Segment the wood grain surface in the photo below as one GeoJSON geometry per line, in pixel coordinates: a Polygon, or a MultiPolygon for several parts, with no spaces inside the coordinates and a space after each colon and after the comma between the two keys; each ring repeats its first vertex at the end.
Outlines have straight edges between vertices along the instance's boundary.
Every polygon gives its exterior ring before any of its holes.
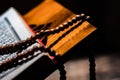
{"type": "MultiPolygon", "coordinates": [[[[40,4],[37,6],[32,10],[26,14],[24,16],[25,20],[30,24],[34,24],[38,25],[52,23],[49,27],[50,28],[54,28],[63,23],[67,21],[72,18],[72,17],[76,15],[77,14],[75,14],[67,9],[67,8],[64,7],[54,0],[46,0],[44,1],[40,4]]],[[[91,33],[96,30],[96,28],[88,22],[86,21],[85,21],[81,24],[77,24],[80,22],[78,22],[72,26],[67,29],[64,29],[66,30],[60,32],[53,35],[48,36],[47,38],[47,42],[46,46],[48,46],[48,47],[61,37],[62,35],[66,33],[73,27],[77,26],[79,27],[77,27],[73,30],[67,34],[61,39],[53,46],[52,47],[51,49],[55,50],[59,55],[63,55],[70,49],[86,37],[91,33]]]]}

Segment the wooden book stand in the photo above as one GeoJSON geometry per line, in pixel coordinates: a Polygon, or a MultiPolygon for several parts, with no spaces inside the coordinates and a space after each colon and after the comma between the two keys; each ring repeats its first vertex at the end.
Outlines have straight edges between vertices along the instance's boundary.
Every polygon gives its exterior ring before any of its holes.
{"type": "MultiPolygon", "coordinates": [[[[51,51],[55,51],[55,54],[53,55],[58,55],[61,57],[73,47],[81,41],[91,33],[96,30],[96,27],[95,27],[91,24],[88,22],[89,16],[88,16],[84,14],[83,13],[78,15],[70,11],[64,7],[54,0],[45,0],[40,4],[38,5],[33,9],[23,16],[26,21],[30,26],[31,24],[32,31],[36,36],[40,36],[40,38],[43,42],[44,43],[44,47],[48,47],[50,50],[51,51]],[[41,37],[41,33],[43,33],[42,35],[41,37]],[[40,35],[39,33],[40,31],[40,35]]],[[[16,80],[20,80],[23,78],[24,78],[23,80],[27,80],[32,78],[32,76],[36,79],[41,76],[33,74],[40,72],[42,76],[38,79],[45,79],[45,77],[49,75],[51,72],[55,70],[56,69],[52,69],[50,72],[48,69],[50,69],[57,63],[55,62],[50,61],[50,59],[44,59],[45,61],[38,59],[41,58],[37,56],[37,59],[25,63],[29,63],[33,65],[27,65],[27,69],[25,68],[23,72],[24,75],[21,76],[21,75],[14,79],[13,79],[15,74],[18,75],[19,70],[23,69],[24,67],[21,68],[9,74],[5,77],[0,80],[11,79],[16,80]],[[35,69],[41,66],[42,65],[38,65],[39,62],[41,64],[44,66],[39,70],[35,70],[35,69]],[[45,62],[48,64],[48,65],[42,64],[44,63],[45,62]],[[29,72],[31,70],[33,70],[30,74],[29,72]],[[47,66],[47,67],[47,71],[45,67],[47,66]],[[52,66],[48,66],[49,65],[53,65],[52,66]],[[43,74],[43,70],[45,71],[43,74]],[[42,63],[40,62],[44,61],[42,63]],[[26,75],[28,75],[29,73],[29,76],[26,75]],[[44,67],[45,69],[43,69],[44,67]],[[30,78],[27,78],[28,77],[30,78]]],[[[41,51],[43,50],[41,49],[43,48],[39,47],[41,51]]],[[[23,58],[25,57],[22,54],[23,58]]],[[[21,57],[21,53],[19,56],[21,57]]],[[[25,65],[24,63],[23,65],[25,65]]],[[[29,51],[28,52],[29,54],[29,51]]]]}

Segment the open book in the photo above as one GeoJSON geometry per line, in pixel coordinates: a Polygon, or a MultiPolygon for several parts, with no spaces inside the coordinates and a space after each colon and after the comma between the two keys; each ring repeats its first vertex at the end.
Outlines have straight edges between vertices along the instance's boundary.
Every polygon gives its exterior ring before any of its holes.
{"type": "Polygon", "coordinates": [[[10,8],[10,9],[1,15],[0,20],[0,46],[3,45],[12,43],[17,42],[21,40],[27,39],[26,38],[31,36],[32,35],[30,31],[28,29],[28,25],[24,22],[26,21],[22,20],[22,18],[20,14],[13,8],[10,8]]]}
{"type": "MultiPolygon", "coordinates": [[[[34,35],[32,31],[28,25],[24,20],[20,14],[12,7],[11,8],[1,15],[0,20],[0,46],[3,46],[7,44],[13,44],[22,40],[24,40],[32,35],[34,35]]],[[[40,55],[38,56],[32,60],[27,62],[23,65],[21,65],[5,70],[1,71],[0,76],[0,80],[11,80],[16,76],[22,72],[23,70],[29,66],[43,55],[40,55]]],[[[16,56],[16,53],[12,53],[14,54],[9,54],[1,55],[0,53],[0,62],[1,64],[4,60],[9,58],[12,57],[16,56]]]]}

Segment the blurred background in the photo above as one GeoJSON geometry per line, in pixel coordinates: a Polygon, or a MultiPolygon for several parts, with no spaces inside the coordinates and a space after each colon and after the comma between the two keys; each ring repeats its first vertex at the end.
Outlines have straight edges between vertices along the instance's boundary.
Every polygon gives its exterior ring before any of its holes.
{"type": "MultiPolygon", "coordinates": [[[[66,64],[65,62],[65,68],[67,72],[67,80],[89,80],[89,65],[88,56],[91,52],[92,53],[95,55],[96,63],[96,74],[97,80],[120,80],[120,70],[119,72],[120,65],[120,61],[119,63],[120,57],[119,58],[120,48],[120,40],[119,36],[120,32],[120,11],[119,7],[120,7],[118,0],[55,0],[59,3],[73,12],[77,14],[78,13],[84,13],[91,16],[91,24],[92,24],[98,28],[97,30],[80,43],[77,45],[71,50],[68,52],[74,54],[69,60],[66,64]]],[[[12,6],[14,7],[23,15],[29,11],[37,5],[41,3],[44,0],[0,0],[0,7],[1,5],[0,11],[0,15],[10,7],[12,6]]],[[[58,71],[56,71],[51,75],[45,80],[59,80],[59,75],[58,71]]]]}

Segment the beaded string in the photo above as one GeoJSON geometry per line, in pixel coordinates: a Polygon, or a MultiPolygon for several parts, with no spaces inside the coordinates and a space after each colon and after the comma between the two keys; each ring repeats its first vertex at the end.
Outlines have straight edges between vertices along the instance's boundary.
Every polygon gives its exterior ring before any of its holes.
{"type": "Polygon", "coordinates": [[[6,54],[7,54],[19,51],[20,50],[22,50],[35,43],[36,41],[36,40],[33,36],[29,38],[28,38],[25,40],[18,42],[14,44],[8,44],[4,46],[0,46],[0,53],[1,55],[6,54]]]}
{"type": "MultiPolygon", "coordinates": [[[[57,56],[55,53],[56,52],[52,50],[47,47],[41,46],[40,45],[38,46],[34,45],[36,46],[34,46],[30,49],[26,50],[23,50],[23,51],[16,54],[16,56],[13,56],[8,58],[0,63],[0,73],[3,71],[13,67],[17,67],[16,66],[28,61],[29,60],[33,58],[39,54],[43,52],[49,52],[50,57],[51,56],[55,56],[53,57],[57,56]],[[38,53],[36,52],[41,51],[38,53]]],[[[53,59],[56,60],[57,60],[57,58],[57,57],[53,59]]]]}
{"type": "MultiPolygon", "coordinates": [[[[87,19],[90,17],[88,16],[85,17],[84,14],[80,14],[82,15],[76,15],[76,17],[73,17],[72,20],[68,20],[68,22],[67,23],[63,23],[63,24],[59,26],[54,29],[46,30],[39,30],[41,31],[35,34],[37,35],[33,36],[29,37],[31,38],[27,38],[27,39],[14,44],[9,44],[5,46],[1,46],[0,49],[0,53],[3,54],[12,53],[21,49],[22,50],[35,43],[36,41],[36,39],[40,38],[48,34],[60,33],[58,32],[62,31],[72,25],[78,21],[82,19],[85,20],[83,19],[87,19]]],[[[23,63],[27,61],[31,58],[35,56],[37,56],[33,53],[39,50],[42,52],[50,52],[51,57],[52,56],[56,56],[55,51],[50,50],[50,46],[49,48],[45,48],[42,46],[34,46],[32,49],[28,50],[27,50],[24,52],[18,53],[15,57],[9,58],[5,60],[1,63],[0,64],[0,72],[2,72],[2,71],[7,69],[18,65],[23,63]]],[[[59,65],[61,66],[58,66],[58,68],[60,72],[60,80],[66,80],[66,75],[65,77],[66,71],[65,72],[64,67],[63,65],[59,65]]]]}
{"type": "Polygon", "coordinates": [[[55,57],[53,61],[56,63],[56,64],[55,64],[58,70],[59,70],[60,76],[60,80],[66,80],[66,71],[64,66],[61,62],[60,60],[60,56],[55,53],[56,52],[52,50],[48,47],[45,47],[44,49],[45,51],[43,52],[49,52],[50,56],[54,56],[55,57]],[[58,62],[56,62],[56,61],[57,61],[58,62]]]}
{"type": "MultiPolygon", "coordinates": [[[[49,48],[51,48],[57,43],[64,37],[68,34],[73,30],[79,26],[77,25],[80,25],[86,20],[90,18],[89,16],[85,16],[83,13],[80,18],[79,16],[79,20],[80,20],[82,21],[78,22],[79,23],[73,26],[75,27],[73,27],[64,34],[60,36],[57,40],[50,45],[49,44],[49,48]]],[[[74,22],[76,23],[78,21],[77,18],[78,17],[74,18],[74,22]]]]}
{"type": "Polygon", "coordinates": [[[0,46],[0,54],[6,54],[15,52],[24,48],[26,48],[31,45],[35,43],[36,41],[36,39],[41,38],[46,35],[48,34],[52,34],[59,33],[61,31],[62,31],[67,28],[71,25],[73,25],[73,23],[75,23],[80,20],[82,19],[80,18],[84,16],[84,14],[80,14],[82,15],[76,15],[76,16],[71,19],[73,20],[69,20],[67,23],[63,23],[63,24],[59,26],[54,29],[46,30],[39,30],[41,31],[35,34],[37,35],[33,36],[29,37],[31,38],[27,38],[27,39],[13,44],[9,44],[4,46],[0,46]]]}
{"type": "Polygon", "coordinates": [[[90,78],[89,76],[90,80],[96,80],[96,71],[95,67],[96,67],[94,54],[89,54],[89,64],[90,62],[89,67],[90,65],[89,70],[90,74],[89,72],[90,78]]]}
{"type": "Polygon", "coordinates": [[[41,50],[41,51],[43,50],[43,47],[42,46],[39,47],[39,46],[35,46],[32,49],[26,50],[16,54],[16,56],[13,56],[6,59],[6,60],[3,61],[0,63],[0,72],[4,71],[4,70],[6,70],[10,68],[14,67],[22,63],[26,62],[26,61],[28,61],[28,59],[32,58],[33,56],[37,56],[34,54],[34,52],[38,51],[38,50],[41,50]],[[28,59],[27,58],[28,58],[28,59]]]}

